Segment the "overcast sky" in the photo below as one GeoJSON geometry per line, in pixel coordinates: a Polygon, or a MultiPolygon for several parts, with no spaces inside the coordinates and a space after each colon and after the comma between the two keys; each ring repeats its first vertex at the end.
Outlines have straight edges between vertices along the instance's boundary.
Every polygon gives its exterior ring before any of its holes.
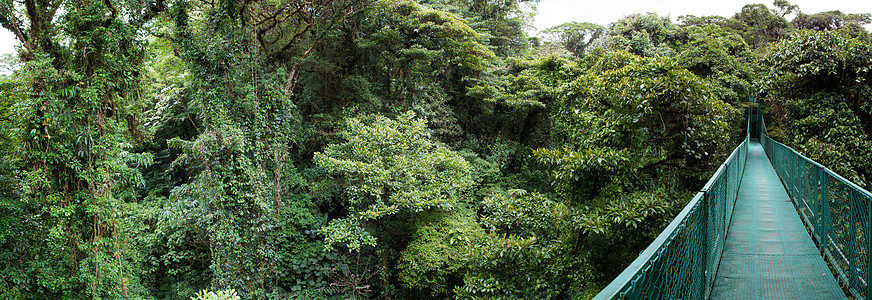
{"type": "MultiPolygon", "coordinates": [[[[729,17],[739,11],[746,3],[756,3],[752,0],[718,0],[712,1],[698,0],[554,0],[541,0],[537,6],[538,14],[533,24],[539,30],[571,21],[589,22],[606,25],[630,14],[636,13],[655,12],[664,16],[670,16],[675,22],[678,16],[691,14],[699,16],[710,15],[717,15],[729,17]]],[[[872,1],[866,0],[790,0],[792,4],[798,5],[803,12],[810,13],[833,10],[840,10],[846,13],[872,13],[872,1]]],[[[0,53],[14,52],[13,46],[18,43],[13,34],[7,30],[0,28],[0,53]]],[[[768,6],[772,6],[771,1],[762,1],[768,6]]],[[[872,25],[866,27],[872,30],[872,25]]]]}
{"type": "Polygon", "coordinates": [[[18,42],[10,31],[4,28],[0,28],[0,53],[6,53],[13,52],[14,50],[13,46],[17,44],[18,42]]]}

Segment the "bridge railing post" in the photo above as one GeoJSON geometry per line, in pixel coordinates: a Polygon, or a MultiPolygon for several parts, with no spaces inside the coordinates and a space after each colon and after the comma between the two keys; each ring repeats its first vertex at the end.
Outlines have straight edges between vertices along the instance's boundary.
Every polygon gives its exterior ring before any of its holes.
{"type": "Polygon", "coordinates": [[[872,198],[865,197],[865,200],[867,209],[866,213],[865,230],[864,234],[865,244],[866,268],[864,277],[866,285],[865,295],[865,299],[869,299],[870,295],[872,295],[872,282],[869,281],[872,280],[872,258],[870,254],[872,251],[872,231],[872,198]]]}
{"type": "Polygon", "coordinates": [[[703,191],[704,196],[702,197],[701,218],[702,222],[701,226],[702,239],[701,237],[702,245],[702,257],[701,261],[703,265],[701,267],[703,274],[701,282],[699,284],[699,288],[703,299],[708,299],[708,295],[710,294],[709,283],[714,272],[709,272],[708,268],[709,264],[709,242],[708,225],[710,218],[708,191],[703,191]]]}
{"type": "Polygon", "coordinates": [[[856,199],[853,191],[849,190],[848,193],[849,219],[849,227],[850,231],[849,236],[850,241],[849,258],[849,272],[847,272],[849,277],[848,284],[851,289],[856,289],[858,286],[858,276],[856,262],[858,253],[856,228],[857,218],[856,199]]]}
{"type": "Polygon", "coordinates": [[[814,235],[816,239],[821,247],[822,255],[825,248],[823,220],[823,209],[824,205],[828,205],[826,202],[825,187],[824,189],[825,182],[824,171],[819,168],[815,170],[816,180],[816,189],[818,200],[816,204],[813,208],[815,209],[814,214],[814,235]]]}
{"type": "MultiPolygon", "coordinates": [[[[822,196],[823,196],[821,209],[822,237],[821,247],[823,250],[825,256],[829,245],[829,236],[832,232],[832,228],[830,206],[829,192],[830,178],[823,173],[824,177],[822,187],[822,196]]],[[[821,170],[822,173],[826,171],[821,170]]]]}
{"type": "Polygon", "coordinates": [[[800,203],[803,201],[802,184],[802,180],[803,172],[802,163],[798,156],[793,156],[794,158],[795,176],[794,183],[794,188],[796,191],[795,195],[796,199],[795,203],[800,203]]]}
{"type": "MultiPolygon", "coordinates": [[[[722,184],[720,186],[720,196],[724,199],[718,202],[723,204],[722,214],[721,219],[722,224],[721,225],[721,236],[725,237],[729,227],[727,212],[728,207],[727,202],[728,196],[728,192],[730,180],[729,181],[730,168],[729,164],[724,164],[724,172],[725,176],[721,179],[722,184]]],[[[721,243],[718,247],[722,249],[726,239],[722,239],[721,243]]]]}
{"type": "Polygon", "coordinates": [[[872,282],[869,282],[872,277],[872,256],[869,252],[872,252],[872,237],[869,236],[872,235],[872,199],[865,197],[866,203],[866,221],[864,225],[867,231],[863,232],[863,237],[866,241],[866,273],[863,277],[866,282],[866,292],[865,298],[868,299],[872,291],[872,282]]]}

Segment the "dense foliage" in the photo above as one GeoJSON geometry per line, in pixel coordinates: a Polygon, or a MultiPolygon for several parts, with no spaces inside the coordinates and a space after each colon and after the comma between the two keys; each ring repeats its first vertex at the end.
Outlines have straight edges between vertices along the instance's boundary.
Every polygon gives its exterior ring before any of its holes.
{"type": "Polygon", "coordinates": [[[776,44],[767,59],[771,70],[765,83],[770,85],[771,100],[770,107],[775,121],[779,126],[773,135],[789,142],[808,157],[820,162],[852,181],[867,188],[872,184],[872,99],[872,44],[836,32],[803,30],[795,33],[789,38],[776,44]]]}
{"type": "Polygon", "coordinates": [[[834,11],[806,14],[786,1],[747,5],[733,16],[681,16],[678,23],[652,13],[636,13],[606,26],[577,21],[545,29],[538,38],[527,35],[531,1],[374,0],[242,1],[0,0],[0,23],[22,42],[16,57],[3,57],[3,69],[16,70],[0,77],[0,299],[286,299],[435,298],[488,299],[574,299],[591,297],[634,259],[703,184],[744,134],[742,110],[751,96],[764,101],[771,134],[863,186],[872,186],[872,40],[864,27],[870,23],[869,14],[834,11]]]}

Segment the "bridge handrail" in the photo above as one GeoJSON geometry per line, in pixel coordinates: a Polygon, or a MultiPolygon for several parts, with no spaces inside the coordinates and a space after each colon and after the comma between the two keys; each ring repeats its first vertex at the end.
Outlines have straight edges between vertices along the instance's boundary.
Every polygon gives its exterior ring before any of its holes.
{"type": "Polygon", "coordinates": [[[706,185],[684,208],[660,235],[641,253],[637,259],[593,299],[647,299],[708,298],[713,285],[742,177],[753,123],[765,152],[803,220],[818,243],[818,247],[846,288],[858,299],[868,299],[872,294],[870,253],[872,253],[872,193],[866,190],[789,147],[770,138],[759,110],[748,109],[748,128],[745,139],[718,169],[706,185]]]}
{"type": "Polygon", "coordinates": [[[823,256],[828,260],[845,287],[858,299],[868,299],[872,291],[872,287],[869,283],[872,266],[869,262],[872,246],[872,218],[872,193],[860,187],[829,169],[785,145],[769,138],[762,115],[758,124],[761,143],[780,179],[787,190],[804,223],[808,226],[823,256]]]}
{"type": "MultiPolygon", "coordinates": [[[[708,298],[715,279],[732,213],[738,193],[738,189],[744,170],[750,136],[750,130],[746,130],[745,139],[730,155],[705,185],[670,223],[667,227],[628,267],[593,299],[646,299],[708,298]]],[[[751,125],[749,109],[748,129],[751,125]]]]}

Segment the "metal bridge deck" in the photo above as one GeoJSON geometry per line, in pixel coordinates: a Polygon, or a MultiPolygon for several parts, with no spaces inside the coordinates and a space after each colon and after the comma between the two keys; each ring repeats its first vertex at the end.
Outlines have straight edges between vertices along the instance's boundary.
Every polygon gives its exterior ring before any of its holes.
{"type": "Polygon", "coordinates": [[[746,166],[717,275],[710,299],[847,299],[827,266],[800,219],[790,199],[759,142],[749,144],[746,166]]]}

